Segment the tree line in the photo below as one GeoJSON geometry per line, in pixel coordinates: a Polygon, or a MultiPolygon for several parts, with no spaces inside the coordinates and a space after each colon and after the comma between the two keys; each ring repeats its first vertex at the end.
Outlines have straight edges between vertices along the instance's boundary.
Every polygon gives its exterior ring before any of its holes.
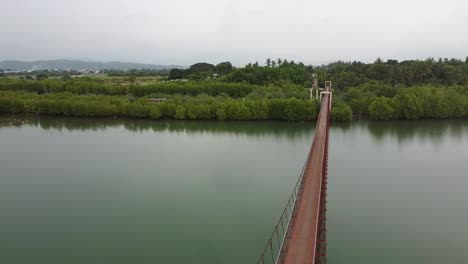
{"type": "Polygon", "coordinates": [[[315,118],[314,113],[308,119],[305,115],[312,104],[317,108],[317,101],[308,99],[308,92],[305,88],[310,86],[312,73],[316,74],[320,82],[331,80],[335,89],[334,96],[334,103],[331,113],[332,120],[350,120],[352,114],[378,120],[434,118],[468,118],[468,59],[464,61],[456,59],[434,59],[406,61],[386,60],[377,59],[374,63],[348,62],[338,62],[316,67],[281,59],[275,60],[268,59],[263,67],[257,63],[252,63],[240,68],[235,68],[228,61],[219,64],[197,63],[186,69],[170,70],[168,78],[187,78],[192,80],[186,81],[169,81],[150,84],[106,83],[102,80],[87,78],[47,78],[40,80],[13,80],[0,78],[0,89],[3,99],[1,108],[3,112],[31,112],[56,114],[55,101],[66,101],[75,100],[84,104],[70,102],[60,108],[60,114],[79,116],[121,116],[151,118],[150,112],[154,118],[187,119],[254,120],[267,119],[292,120],[308,120],[315,118]],[[31,108],[29,102],[23,98],[28,97],[34,102],[44,100],[52,101],[50,110],[43,101],[41,107],[31,108]],[[147,98],[164,97],[168,100],[158,104],[148,104],[147,98]],[[5,97],[13,100],[12,105],[6,103],[5,97]],[[72,112],[69,108],[69,103],[77,108],[72,112]],[[20,103],[16,104],[15,98],[22,98],[20,103]],[[291,109],[297,109],[297,115],[293,114],[291,109]],[[97,106],[101,102],[103,106],[97,106]]]}
{"type": "Polygon", "coordinates": [[[177,68],[170,70],[168,77],[169,80],[183,79],[200,80],[206,80],[204,79],[215,77],[219,75],[223,75],[228,73],[234,68],[230,62],[222,62],[216,65],[211,64],[209,63],[201,62],[190,66],[188,69],[181,69],[177,68]]]}
{"type": "Polygon", "coordinates": [[[114,95],[132,95],[138,97],[154,94],[161,94],[172,95],[177,94],[194,96],[200,94],[206,94],[214,96],[221,94],[225,94],[232,97],[241,97],[245,96],[259,87],[253,85],[247,84],[216,82],[161,82],[153,84],[144,85],[134,84],[129,85],[115,84],[109,84],[95,79],[85,80],[75,79],[69,80],[49,79],[43,80],[0,80],[0,90],[25,91],[41,94],[46,93],[56,93],[67,92],[77,94],[91,94],[114,95]]]}
{"type": "Polygon", "coordinates": [[[171,70],[165,69],[157,69],[159,70],[153,69],[139,69],[121,70],[113,69],[111,70],[102,70],[102,73],[106,74],[109,76],[123,76],[121,77],[130,76],[140,77],[155,76],[168,76],[170,71],[171,70]]]}
{"type": "Polygon", "coordinates": [[[0,90],[7,91],[5,90],[18,91],[24,91],[41,94],[46,93],[58,93],[67,92],[77,94],[92,94],[115,95],[123,95],[127,94],[127,86],[118,84],[107,84],[102,81],[94,79],[85,79],[78,78],[66,80],[56,79],[32,80],[0,80],[0,90]]]}
{"type": "Polygon", "coordinates": [[[374,63],[350,62],[344,62],[340,61],[323,66],[313,68],[313,70],[322,81],[329,80],[333,82],[335,88],[340,89],[356,86],[374,81],[383,83],[395,87],[408,87],[424,85],[442,85],[446,86],[457,85],[464,85],[468,84],[468,58],[464,61],[457,59],[440,59],[429,58],[425,60],[411,60],[399,61],[390,59],[384,62],[380,57],[374,63]]]}
{"type": "Polygon", "coordinates": [[[207,120],[211,119],[226,120],[277,120],[304,121],[316,119],[318,114],[318,101],[292,98],[286,99],[236,99],[220,96],[216,97],[204,95],[196,96],[176,96],[169,100],[159,103],[151,103],[144,97],[133,100],[120,96],[96,95],[78,95],[70,93],[37,94],[24,92],[6,91],[0,91],[0,113],[34,113],[48,115],[56,115],[86,117],[109,117],[116,116],[136,118],[167,119],[188,119],[207,120]]]}
{"type": "Polygon", "coordinates": [[[342,95],[344,101],[351,107],[354,114],[366,116],[376,120],[405,119],[415,119],[430,118],[434,119],[457,118],[468,118],[468,86],[440,86],[428,85],[406,88],[395,88],[388,84],[376,83],[369,83],[350,88],[342,95]]]}
{"type": "Polygon", "coordinates": [[[262,66],[257,62],[248,64],[244,67],[234,69],[226,75],[221,77],[221,80],[228,82],[246,82],[250,84],[261,85],[266,85],[282,83],[289,83],[303,86],[304,87],[311,87],[311,75],[313,72],[313,66],[306,66],[302,63],[295,63],[294,61],[290,61],[279,59],[276,62],[268,58],[267,60],[266,66],[262,66]]]}
{"type": "MultiPolygon", "coordinates": [[[[440,58],[436,59],[430,58],[423,60],[410,60],[398,61],[393,59],[383,60],[379,58],[374,63],[365,63],[358,61],[349,62],[339,61],[320,66],[306,65],[301,62],[289,61],[285,59],[267,59],[265,64],[261,65],[257,62],[248,64],[243,67],[235,67],[229,62],[222,62],[215,65],[203,62],[197,63],[186,69],[156,70],[139,70],[117,71],[109,70],[104,72],[110,75],[135,77],[140,76],[152,76],[156,75],[167,76],[167,80],[184,79],[200,81],[211,79],[216,79],[222,82],[246,83],[254,85],[278,85],[278,83],[286,83],[300,85],[306,87],[311,87],[311,75],[315,73],[321,83],[329,80],[334,83],[334,88],[341,89],[352,87],[374,81],[380,82],[395,87],[408,87],[424,85],[468,85],[468,56],[464,61],[459,59],[440,58]]],[[[49,76],[55,75],[60,76],[69,76],[69,72],[56,72],[44,71],[35,73],[38,79],[45,79],[49,76]]]]}
{"type": "Polygon", "coordinates": [[[256,85],[267,85],[287,82],[307,87],[311,86],[311,75],[315,73],[321,83],[330,80],[336,89],[343,89],[375,81],[390,85],[394,87],[408,87],[424,85],[468,85],[468,56],[465,60],[442,58],[437,59],[431,58],[423,60],[407,60],[401,61],[390,59],[385,61],[379,58],[374,63],[365,63],[358,61],[349,62],[339,61],[319,66],[305,65],[302,61],[298,63],[284,59],[267,59],[263,66],[257,62],[248,64],[243,67],[232,67],[231,63],[224,71],[219,71],[217,66],[205,63],[194,64],[188,70],[173,69],[169,75],[173,79],[205,79],[215,73],[220,72],[219,80],[227,82],[244,82],[256,85]]]}
{"type": "Polygon", "coordinates": [[[80,78],[67,80],[56,79],[34,80],[0,80],[0,90],[24,91],[41,94],[46,93],[58,93],[67,92],[77,94],[125,95],[130,95],[136,97],[148,96],[150,95],[164,97],[171,95],[187,95],[196,96],[202,94],[206,94],[211,96],[224,95],[235,98],[239,98],[248,96],[255,99],[266,98],[288,98],[292,97],[306,99],[307,93],[304,87],[290,84],[283,84],[279,86],[261,86],[244,83],[229,83],[216,81],[164,82],[143,85],[137,84],[124,85],[122,84],[111,84],[105,83],[101,80],[80,78]]]}
{"type": "Polygon", "coordinates": [[[243,97],[259,88],[253,85],[240,83],[226,83],[220,82],[206,81],[204,82],[165,82],[147,85],[130,85],[128,88],[128,93],[138,97],[154,94],[168,94],[172,95],[175,94],[195,96],[201,94],[206,94],[212,96],[216,96],[221,94],[225,94],[231,97],[243,97]]]}

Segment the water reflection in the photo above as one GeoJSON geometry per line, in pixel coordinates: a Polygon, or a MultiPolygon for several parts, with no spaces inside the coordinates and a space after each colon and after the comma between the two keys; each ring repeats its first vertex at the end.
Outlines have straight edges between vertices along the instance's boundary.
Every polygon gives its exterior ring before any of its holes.
{"type": "MultiPolygon", "coordinates": [[[[82,263],[250,263],[256,260],[291,191],[310,145],[315,123],[165,121],[47,117],[30,115],[13,117],[27,121],[26,125],[0,128],[0,206],[2,217],[0,244],[6,253],[0,257],[8,263],[82,263]],[[21,257],[28,258],[23,261],[10,261],[21,257]]],[[[446,263],[461,263],[468,258],[466,245],[468,212],[466,208],[468,122],[461,120],[392,121],[384,122],[356,120],[348,123],[331,123],[329,172],[328,251],[330,263],[442,263],[441,256],[451,256],[446,263]],[[440,229],[440,223],[446,221],[445,228],[440,229]]]]}
{"type": "Polygon", "coordinates": [[[5,252],[0,258],[0,263],[152,263],[250,263],[256,260],[294,185],[312,139],[314,123],[262,122],[191,122],[109,119],[89,119],[34,116],[14,116],[28,122],[20,127],[9,126],[0,128],[0,209],[3,218],[0,227],[0,246],[5,252]]]}
{"type": "Polygon", "coordinates": [[[101,131],[110,128],[122,127],[131,132],[142,132],[150,130],[157,132],[161,132],[165,131],[175,133],[202,134],[206,133],[213,134],[226,133],[238,135],[259,136],[270,135],[291,138],[312,133],[315,123],[313,122],[302,122],[304,123],[292,122],[271,121],[259,122],[247,121],[241,122],[237,121],[229,122],[203,121],[169,121],[137,120],[131,119],[109,118],[102,119],[84,118],[56,117],[28,115],[14,117],[14,118],[26,121],[27,125],[39,127],[45,130],[55,130],[60,131],[64,130],[73,131],[101,131]]]}
{"type": "Polygon", "coordinates": [[[411,142],[415,140],[432,142],[435,145],[440,144],[445,136],[455,139],[461,139],[468,131],[468,122],[465,120],[421,120],[419,121],[387,121],[383,122],[371,121],[361,121],[357,122],[352,126],[358,126],[365,130],[369,131],[370,135],[378,142],[379,142],[387,138],[395,139],[400,144],[411,142]]]}
{"type": "MultiPolygon", "coordinates": [[[[27,125],[39,127],[45,130],[67,131],[102,131],[106,129],[122,127],[131,132],[144,132],[150,130],[157,132],[164,132],[198,134],[216,134],[225,133],[239,135],[258,136],[270,135],[292,138],[312,133],[315,128],[315,122],[292,122],[270,121],[260,122],[256,121],[232,122],[200,121],[159,121],[113,118],[105,118],[101,119],[93,118],[56,117],[29,115],[14,116],[15,120],[25,121],[27,125]]],[[[429,141],[437,145],[445,135],[455,138],[461,138],[468,130],[468,122],[464,120],[429,120],[407,121],[382,121],[356,120],[352,122],[330,122],[331,130],[345,132],[361,130],[370,134],[374,140],[378,143],[388,138],[394,139],[400,144],[416,140],[429,141]]],[[[12,117],[3,115],[0,119],[7,119],[12,117]]]]}
{"type": "MultiPolygon", "coordinates": [[[[122,127],[131,132],[142,132],[150,130],[157,132],[165,131],[176,133],[202,134],[206,133],[213,134],[230,133],[228,134],[255,136],[273,135],[291,138],[311,133],[315,128],[315,122],[294,122],[266,121],[260,122],[256,121],[232,122],[198,121],[161,121],[109,118],[98,119],[94,118],[80,118],[22,115],[13,117],[17,120],[24,120],[28,125],[41,128],[45,130],[67,131],[102,131],[108,128],[122,127]]],[[[387,138],[395,139],[399,144],[416,140],[429,141],[437,145],[445,135],[460,139],[468,130],[468,122],[464,120],[428,120],[406,121],[383,121],[385,122],[362,120],[356,120],[352,122],[330,122],[330,130],[339,131],[345,133],[351,130],[355,132],[369,133],[377,144],[387,138]]],[[[11,118],[3,115],[0,119],[11,118]]]]}
{"type": "Polygon", "coordinates": [[[351,122],[331,122],[330,124],[330,128],[333,129],[339,129],[343,132],[345,132],[349,131],[353,123],[351,122]]]}
{"type": "Polygon", "coordinates": [[[407,121],[376,121],[354,120],[351,125],[351,129],[347,130],[333,126],[330,132],[329,185],[327,199],[327,254],[330,263],[377,263],[381,264],[394,263],[465,263],[468,258],[466,240],[468,233],[465,224],[468,219],[468,210],[466,203],[467,194],[466,190],[468,165],[466,161],[468,146],[468,122],[464,120],[429,120],[407,121]],[[444,228],[439,227],[444,222],[444,228]]]}

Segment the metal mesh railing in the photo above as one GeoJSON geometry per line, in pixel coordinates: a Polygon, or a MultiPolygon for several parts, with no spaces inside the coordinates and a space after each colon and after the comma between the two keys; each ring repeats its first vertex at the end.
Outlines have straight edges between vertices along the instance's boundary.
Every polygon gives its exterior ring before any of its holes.
{"type": "Polygon", "coordinates": [[[304,164],[298,179],[295,185],[292,193],[288,200],[286,205],[278,221],[275,226],[273,231],[257,263],[260,264],[269,264],[282,263],[283,259],[283,253],[287,250],[289,234],[289,230],[294,220],[298,197],[299,197],[302,191],[302,181],[307,163],[309,159],[309,155],[304,163],[304,164]]]}

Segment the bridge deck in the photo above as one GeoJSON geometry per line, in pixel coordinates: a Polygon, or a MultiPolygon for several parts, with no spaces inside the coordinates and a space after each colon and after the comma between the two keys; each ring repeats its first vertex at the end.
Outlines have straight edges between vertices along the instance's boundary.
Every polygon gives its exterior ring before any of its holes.
{"type": "Polygon", "coordinates": [[[310,151],[310,153],[304,173],[303,180],[303,191],[298,201],[296,215],[290,231],[290,237],[288,241],[287,251],[285,252],[283,264],[293,264],[315,263],[316,246],[316,242],[318,230],[318,222],[320,201],[321,197],[322,175],[324,169],[324,164],[326,144],[328,130],[328,126],[330,95],[325,93],[321,103],[320,112],[313,142],[310,151]]]}

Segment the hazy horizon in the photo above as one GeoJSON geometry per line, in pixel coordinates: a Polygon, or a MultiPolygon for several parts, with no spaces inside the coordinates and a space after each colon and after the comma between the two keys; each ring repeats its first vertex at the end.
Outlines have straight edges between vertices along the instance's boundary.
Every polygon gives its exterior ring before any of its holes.
{"type": "Polygon", "coordinates": [[[342,0],[320,1],[293,0],[286,2],[281,1],[213,0],[188,1],[180,0],[163,1],[137,0],[94,0],[72,1],[45,0],[41,1],[19,0],[3,2],[0,12],[0,23],[5,26],[0,28],[0,60],[19,60],[24,61],[86,58],[92,61],[116,61],[168,65],[190,65],[197,62],[215,63],[229,61],[238,66],[257,61],[263,64],[267,58],[284,58],[314,65],[326,64],[337,60],[371,62],[378,58],[404,60],[435,58],[454,58],[465,59],[468,54],[468,33],[466,27],[468,23],[468,2],[459,0],[448,0],[444,2],[429,0],[416,0],[374,1],[368,0],[346,1],[342,0]]]}
{"type": "MultiPolygon", "coordinates": [[[[122,63],[145,64],[151,65],[172,66],[177,66],[188,67],[194,64],[202,62],[203,63],[209,63],[215,65],[225,61],[195,61],[187,64],[183,64],[167,63],[167,64],[147,62],[134,61],[112,60],[100,60],[85,58],[59,58],[57,59],[41,59],[29,60],[7,59],[0,59],[0,62],[9,61],[29,62],[42,61],[79,61],[97,63],[122,63]]],[[[359,59],[351,61],[352,60],[338,60],[328,61],[321,63],[306,63],[304,65],[321,66],[340,61],[342,62],[349,63],[356,61],[356,62],[369,63],[373,63],[379,58],[385,61],[395,58],[386,58],[378,57],[367,61],[359,60],[359,59]]],[[[253,63],[257,62],[261,65],[266,65],[266,58],[265,61],[259,61],[257,60],[253,61],[249,61],[244,64],[233,64],[233,66],[238,67],[242,67],[249,63],[253,63]]],[[[436,60],[440,58],[430,57],[425,58],[409,58],[397,60],[400,62],[407,60],[424,60],[432,58],[436,60]]],[[[467,60],[468,56],[457,58],[450,57],[448,59],[452,59],[467,60]]],[[[300,62],[304,63],[302,60],[293,60],[298,63],[300,62]]],[[[288,58],[280,58],[278,59],[284,59],[289,60],[288,58]]],[[[270,59],[274,60],[279,58],[271,58],[270,59]]]]}

